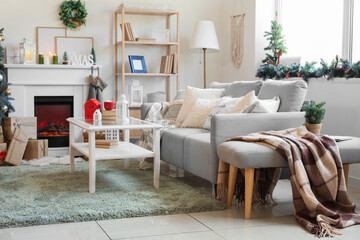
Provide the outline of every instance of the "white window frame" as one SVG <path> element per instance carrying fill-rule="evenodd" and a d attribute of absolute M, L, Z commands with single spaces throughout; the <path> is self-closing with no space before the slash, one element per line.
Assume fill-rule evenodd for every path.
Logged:
<path fill-rule="evenodd" d="M 346 59 L 348 59 L 351 63 L 352 61 L 353 45 L 353 31 L 354 9 L 354 0 L 344 0 L 343 19 L 343 23 L 342 44 L 342 54 L 341 58 Z M 282 0 L 275 0 L 275 8 L 278 13 L 278 19 L 279 23 L 282 23 Z"/>

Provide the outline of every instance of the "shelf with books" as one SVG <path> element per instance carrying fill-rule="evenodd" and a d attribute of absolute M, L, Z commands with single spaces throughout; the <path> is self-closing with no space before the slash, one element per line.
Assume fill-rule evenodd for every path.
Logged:
<path fill-rule="evenodd" d="M 148 77 L 165 77 L 178 76 L 178 74 L 170 73 L 126 73 L 123 75 L 127 76 Z M 122 73 L 116 73 L 117 76 L 122 76 Z"/>
<path fill-rule="evenodd" d="M 165 46 L 174 45 L 179 45 L 179 43 L 177 42 L 166 42 L 168 43 L 162 42 L 150 42 L 134 41 L 125 41 L 124 44 L 127 45 L 161 45 Z M 118 41 L 120 42 L 116 42 L 116 45 L 122 45 L 122 41 Z"/>
<path fill-rule="evenodd" d="M 120 90 L 118 82 L 121 78 L 121 92 L 125 94 L 125 82 L 127 77 L 166 77 L 166 98 L 168 102 L 170 99 L 170 85 L 172 77 L 176 77 L 176 90 L 179 91 L 180 81 L 179 67 L 180 47 L 180 33 L 179 29 L 180 15 L 179 11 L 167 10 L 143 9 L 133 9 L 121 8 L 115 12 L 115 92 L 115 96 L 118 97 L 118 91 Z M 126 63 L 125 62 L 128 57 L 125 53 L 125 49 L 130 46 L 137 46 L 156 47 L 163 46 L 167 47 L 167 56 L 172 56 L 176 55 L 176 59 L 170 62 L 171 67 L 159 69 L 160 73 L 130 73 L 126 72 L 125 67 Z M 156 42 L 154 38 L 135 38 L 131 23 L 125 21 L 125 16 L 129 14 L 132 15 L 146 15 L 163 16 L 166 21 L 166 31 L 168 31 L 168 38 L 169 42 Z M 175 37 L 171 38 L 170 33 L 175 33 Z M 158 62 L 162 61 L 162 57 L 160 55 Z M 175 17 L 176 22 L 171 22 Z M 157 59 L 152 56 L 152 60 Z M 139 23 L 137 20 L 137 26 Z M 118 30 L 120 25 L 120 31 Z M 165 72 L 164 69 L 168 69 Z M 130 49 L 130 51 L 134 49 Z"/>

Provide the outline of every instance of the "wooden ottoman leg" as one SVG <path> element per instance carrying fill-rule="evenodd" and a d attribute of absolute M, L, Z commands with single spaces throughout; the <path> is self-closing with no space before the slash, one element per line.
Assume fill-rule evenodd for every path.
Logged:
<path fill-rule="evenodd" d="M 236 180 L 237 176 L 238 168 L 232 165 L 230 165 L 229 172 L 228 193 L 227 202 L 228 207 L 229 206 L 233 205 L 232 204 L 233 197 L 234 193 Z"/>
<path fill-rule="evenodd" d="M 350 165 L 349 164 L 345 164 L 343 165 L 344 177 L 345 177 L 346 187 L 348 187 L 348 182 L 349 168 Z"/>
<path fill-rule="evenodd" d="M 219 160 L 218 178 L 217 181 L 217 189 L 215 193 L 216 195 L 216 199 L 218 200 L 225 199 L 226 195 L 225 195 L 228 179 L 229 168 L 229 164 L 224 162 L 221 160 Z"/>
<path fill-rule="evenodd" d="M 252 198 L 254 181 L 254 169 L 252 168 L 248 168 L 246 169 L 245 170 L 245 219 L 250 219 L 251 217 Z"/>

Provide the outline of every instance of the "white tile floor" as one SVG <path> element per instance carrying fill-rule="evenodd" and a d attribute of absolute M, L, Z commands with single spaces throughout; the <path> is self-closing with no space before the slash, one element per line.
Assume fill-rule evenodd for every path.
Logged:
<path fill-rule="evenodd" d="M 275 206 L 271 207 L 259 207 L 253 210 L 252 220 L 244 220 L 244 212 L 243 207 L 233 207 L 227 210 L 210 212 L 136 218 L 111 220 L 81 223 L 75 223 L 52 225 L 7 229 L 0 230 L 0 240 L 88 240 L 119 239 L 164 240 L 172 239 L 173 240 L 197 240 L 240 239 L 244 240 L 249 239 L 297 239 L 301 240 L 312 239 L 316 239 L 297 224 L 293 216 L 293 211 L 290 185 L 289 181 L 280 181 L 277 186 L 274 193 L 274 199 L 279 203 Z M 336 237 L 335 239 L 359 239 L 360 231 L 360 225 L 341 230 L 343 236 Z M 350 194 L 353 201 L 360 206 L 360 188 L 350 187 Z M 360 208 L 357 208 L 357 212 L 360 212 Z"/>

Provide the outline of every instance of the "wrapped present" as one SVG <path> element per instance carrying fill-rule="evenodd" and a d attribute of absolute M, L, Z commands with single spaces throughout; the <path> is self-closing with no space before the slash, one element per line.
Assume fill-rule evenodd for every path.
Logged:
<path fill-rule="evenodd" d="M 10 143 L 13 136 L 16 128 L 20 128 L 28 133 L 28 136 L 33 139 L 37 139 L 37 118 L 35 117 L 9 117 L 4 119 L 4 123 L 3 126 L 5 142 Z"/>
<path fill-rule="evenodd" d="M 105 140 L 105 132 L 103 131 L 101 132 L 96 132 L 95 135 L 95 139 L 100 139 L 98 140 L 102 139 Z M 88 132 L 83 132 L 83 134 L 84 142 L 88 142 Z"/>
<path fill-rule="evenodd" d="M 4 143 L 5 142 L 4 139 L 3 129 L 1 125 L 0 128 L 0 143 Z"/>
<path fill-rule="evenodd" d="M 22 157 L 26 160 L 30 160 L 44 158 L 42 157 L 48 156 L 48 139 L 29 139 L 25 150 L 24 157 Z"/>
<path fill-rule="evenodd" d="M 0 143 L 0 166 L 1 166 L 5 165 L 5 161 L 4 161 L 6 156 L 7 150 L 7 144 L 5 143 Z"/>
<path fill-rule="evenodd" d="M 22 129 L 23 128 L 16 128 L 8 149 L 5 159 L 5 162 L 11 165 L 20 165 L 26 148 L 27 142 L 28 144 L 29 135 L 27 131 Z"/>

